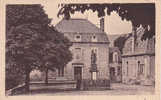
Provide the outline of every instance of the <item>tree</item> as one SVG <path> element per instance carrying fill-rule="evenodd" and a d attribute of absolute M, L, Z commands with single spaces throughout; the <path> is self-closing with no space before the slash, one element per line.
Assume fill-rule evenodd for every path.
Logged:
<path fill-rule="evenodd" d="M 43 48 L 41 49 L 39 53 L 40 53 L 39 55 L 41 56 L 39 60 L 41 64 L 41 68 L 39 69 L 44 70 L 45 70 L 46 75 L 45 82 L 47 85 L 48 83 L 48 70 L 50 70 L 54 71 L 56 67 L 57 68 L 61 68 L 63 67 L 72 59 L 72 55 L 70 51 L 69 50 L 69 49 L 72 44 L 62 33 L 58 33 L 54 28 L 52 25 L 51 28 L 50 26 L 47 33 L 42 35 L 43 39 L 42 37 L 40 44 L 42 44 Z M 54 37 L 56 38 L 53 38 Z"/>
<path fill-rule="evenodd" d="M 60 33 L 56 31 L 52 25 L 50 25 L 51 19 L 48 18 L 48 16 L 43 9 L 44 8 L 40 5 L 34 4 L 36 5 L 7 5 L 6 8 L 6 64 L 10 65 L 7 69 L 13 70 L 14 68 L 12 65 L 15 65 L 18 71 L 23 73 L 21 74 L 26 76 L 25 77 L 25 86 L 27 91 L 29 91 L 30 73 L 33 69 L 43 69 L 48 62 L 51 65 L 55 65 L 51 67 L 60 67 L 57 65 L 63 65 L 67 64 L 67 62 L 71 60 L 71 54 L 69 50 L 69 48 L 71 45 L 70 41 L 66 38 Z M 62 55 L 66 58 L 62 60 Z M 6 77 L 10 77 L 7 73 Z M 65 62 L 63 64 L 61 60 Z"/>
<path fill-rule="evenodd" d="M 145 33 L 142 38 L 143 39 L 150 38 L 155 35 L 155 4 L 153 3 L 142 3 L 138 4 L 132 3 L 134 4 L 128 4 L 112 3 L 106 4 L 108 3 L 98 4 L 91 4 L 87 3 L 85 4 L 61 4 L 61 8 L 58 13 L 58 17 L 60 15 L 64 15 L 65 18 L 68 19 L 70 18 L 70 14 L 74 14 L 77 11 L 81 11 L 79 12 L 83 13 L 87 10 L 92 10 L 94 12 L 96 11 L 98 13 L 98 17 L 102 17 L 106 15 L 110 15 L 111 12 L 116 11 L 118 14 L 122 19 L 122 20 L 126 19 L 127 21 L 131 21 L 134 30 L 141 25 L 145 28 Z M 150 25 L 150 31 L 148 28 Z"/>
<path fill-rule="evenodd" d="M 118 47 L 121 53 L 122 53 L 122 49 L 124 48 L 124 45 L 126 41 L 132 34 L 124 34 L 126 35 L 122 35 L 117 38 L 114 42 L 114 46 Z"/>

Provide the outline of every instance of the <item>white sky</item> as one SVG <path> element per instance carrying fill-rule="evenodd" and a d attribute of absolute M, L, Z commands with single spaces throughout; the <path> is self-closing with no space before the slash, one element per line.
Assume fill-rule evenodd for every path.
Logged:
<path fill-rule="evenodd" d="M 105 16 L 105 32 L 108 34 L 119 34 L 130 33 L 132 31 L 132 27 L 131 22 L 127 21 L 122 21 L 120 17 L 118 16 L 116 12 L 112 12 L 110 16 Z M 50 18 L 52 18 L 52 24 L 55 25 L 61 20 L 61 16 L 59 19 L 57 16 L 58 10 L 59 12 L 58 3 L 54 2 L 47 2 L 43 4 L 45 10 L 49 17 Z M 79 12 L 77 12 L 73 15 L 70 16 L 73 18 L 85 18 L 92 22 L 94 24 L 98 26 L 99 28 L 99 18 L 97 16 L 97 12 L 94 12 L 94 13 L 90 10 L 88 11 L 87 11 L 83 14 Z"/>

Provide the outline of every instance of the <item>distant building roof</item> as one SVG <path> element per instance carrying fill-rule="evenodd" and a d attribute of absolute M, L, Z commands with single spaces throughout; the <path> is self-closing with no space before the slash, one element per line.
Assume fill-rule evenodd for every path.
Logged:
<path fill-rule="evenodd" d="M 114 42 L 118 37 L 122 35 L 123 34 L 113 34 L 115 35 L 111 34 L 108 34 L 108 38 L 110 42 L 110 46 L 109 44 L 110 47 L 114 47 Z"/>
<path fill-rule="evenodd" d="M 101 30 L 99 29 L 101 28 L 99 28 L 95 25 L 86 19 L 72 19 L 66 20 L 64 19 L 62 20 L 55 26 L 58 31 L 64 33 L 105 33 Z"/>

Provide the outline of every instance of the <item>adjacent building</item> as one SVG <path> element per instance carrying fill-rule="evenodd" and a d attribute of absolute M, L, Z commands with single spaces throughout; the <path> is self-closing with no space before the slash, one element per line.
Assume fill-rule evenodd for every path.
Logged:
<path fill-rule="evenodd" d="M 121 57 L 121 53 L 118 47 L 110 47 L 109 50 L 109 60 L 110 74 L 110 78 L 111 82 L 115 82 L 113 83 L 118 82 L 122 82 L 122 68 Z"/>
<path fill-rule="evenodd" d="M 155 80 L 155 39 L 153 36 L 151 39 L 141 40 L 141 38 L 145 31 L 143 27 L 139 27 L 135 32 L 132 32 L 132 34 L 126 41 L 123 49 L 122 60 L 122 81 L 123 83 L 132 84 L 152 85 L 154 84 Z"/>
<path fill-rule="evenodd" d="M 109 60 L 110 74 L 110 80 L 112 83 L 116 83 L 117 81 L 117 83 L 122 81 L 122 69 L 121 64 L 122 66 L 121 61 L 122 61 L 121 58 L 121 53 L 118 47 L 117 48 L 114 44 L 117 38 L 118 38 L 122 35 L 118 34 L 109 34 L 108 37 L 110 42 L 109 47 Z"/>

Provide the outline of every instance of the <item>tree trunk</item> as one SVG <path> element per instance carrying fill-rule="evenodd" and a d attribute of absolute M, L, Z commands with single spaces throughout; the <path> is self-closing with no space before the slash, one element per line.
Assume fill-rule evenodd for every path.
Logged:
<path fill-rule="evenodd" d="M 30 78 L 30 71 L 26 71 L 25 84 L 25 88 L 26 92 L 29 92 L 29 88 Z"/>
<path fill-rule="evenodd" d="M 48 84 L 48 67 L 46 70 L 46 74 L 45 77 L 46 75 L 45 80 L 45 84 Z"/>

